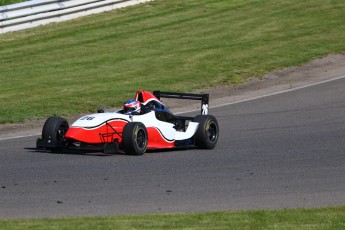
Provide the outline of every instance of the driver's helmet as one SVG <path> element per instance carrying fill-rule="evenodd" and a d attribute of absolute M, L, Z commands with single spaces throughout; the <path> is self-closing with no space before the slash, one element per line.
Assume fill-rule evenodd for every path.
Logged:
<path fill-rule="evenodd" d="M 123 110 L 125 114 L 128 114 L 134 112 L 138 112 L 139 114 L 141 107 L 140 102 L 136 100 L 132 99 L 129 100 L 124 103 Z"/>

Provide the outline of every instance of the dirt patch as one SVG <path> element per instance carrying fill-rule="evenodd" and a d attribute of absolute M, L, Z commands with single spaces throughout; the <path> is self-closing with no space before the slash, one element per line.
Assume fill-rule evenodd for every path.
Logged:
<path fill-rule="evenodd" d="M 295 88 L 345 75 L 345 52 L 330 55 L 313 60 L 301 66 L 287 68 L 275 71 L 265 75 L 261 79 L 255 78 L 249 79 L 246 83 L 237 85 L 223 85 L 199 90 L 195 93 L 210 93 L 210 107 L 226 103 L 230 103 L 255 97 Z M 29 120 L 22 123 L 14 124 L 0 124 L 0 140 L 9 138 L 33 135 L 39 135 L 42 129 L 45 119 L 40 120 Z M 168 100 L 164 100 L 163 102 L 170 107 L 173 112 L 182 112 L 182 111 L 198 109 L 201 104 L 179 101 L 178 103 Z M 68 121 L 74 121 L 77 117 L 69 117 Z"/>

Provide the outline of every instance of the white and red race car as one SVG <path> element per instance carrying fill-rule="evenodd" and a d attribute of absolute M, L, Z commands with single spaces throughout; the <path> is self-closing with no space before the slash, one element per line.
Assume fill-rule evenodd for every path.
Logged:
<path fill-rule="evenodd" d="M 153 93 L 146 91 L 140 90 L 136 92 L 135 99 L 141 103 L 146 112 L 140 113 L 125 114 L 123 110 L 115 112 L 108 112 L 98 111 L 98 113 L 90 114 L 82 117 L 69 126 L 67 120 L 61 117 L 54 116 L 47 119 L 42 130 L 42 138 L 37 139 L 36 147 L 54 151 L 61 151 L 64 149 L 77 149 L 84 150 L 101 151 L 107 154 L 113 154 L 123 150 L 126 154 L 137 155 L 143 155 L 147 150 L 160 149 L 183 148 L 195 147 L 206 149 L 213 149 L 216 145 L 219 135 L 219 128 L 218 123 L 215 117 L 208 114 L 208 108 L 209 94 L 195 94 L 177 93 L 154 91 Z M 194 117 L 177 116 L 170 112 L 160 100 L 162 98 L 168 98 L 197 100 L 201 100 L 201 114 Z"/>

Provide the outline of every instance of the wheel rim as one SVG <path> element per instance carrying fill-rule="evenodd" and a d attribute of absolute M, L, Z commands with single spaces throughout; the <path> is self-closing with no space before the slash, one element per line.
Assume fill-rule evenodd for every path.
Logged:
<path fill-rule="evenodd" d="M 60 141 L 64 141 L 65 135 L 68 129 L 68 125 L 64 123 L 62 123 L 57 130 L 57 140 Z"/>
<path fill-rule="evenodd" d="M 218 137 L 218 133 L 217 126 L 215 122 L 210 121 L 208 125 L 207 132 L 208 138 L 211 143 L 212 143 L 216 142 Z"/>
<path fill-rule="evenodd" d="M 146 138 L 146 134 L 144 130 L 142 129 L 138 129 L 136 135 L 136 140 L 135 138 L 138 148 L 141 149 L 141 150 L 146 148 L 146 144 L 147 142 Z"/>

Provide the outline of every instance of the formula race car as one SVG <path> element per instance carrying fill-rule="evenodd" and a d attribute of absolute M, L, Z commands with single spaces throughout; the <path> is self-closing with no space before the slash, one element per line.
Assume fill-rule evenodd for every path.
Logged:
<path fill-rule="evenodd" d="M 142 110 L 140 113 L 135 111 L 129 112 L 122 110 L 114 112 L 105 112 L 101 110 L 96 113 L 84 116 L 77 120 L 70 127 L 66 119 L 56 116 L 47 118 L 42 131 L 42 138 L 37 139 L 36 147 L 54 151 L 61 151 L 64 149 L 74 149 L 96 151 L 101 151 L 107 154 L 113 154 L 123 150 L 126 154 L 137 155 L 143 155 L 147 150 L 160 149 L 183 148 L 195 147 L 205 149 L 213 149 L 216 145 L 219 135 L 219 128 L 218 123 L 215 117 L 208 114 L 209 94 L 194 94 L 163 92 L 158 91 L 150 92 L 141 90 L 136 92 L 135 100 L 140 102 Z M 170 112 L 168 108 L 161 102 L 161 98 L 168 98 L 197 100 L 201 100 L 201 114 L 194 117 L 178 116 Z"/>

